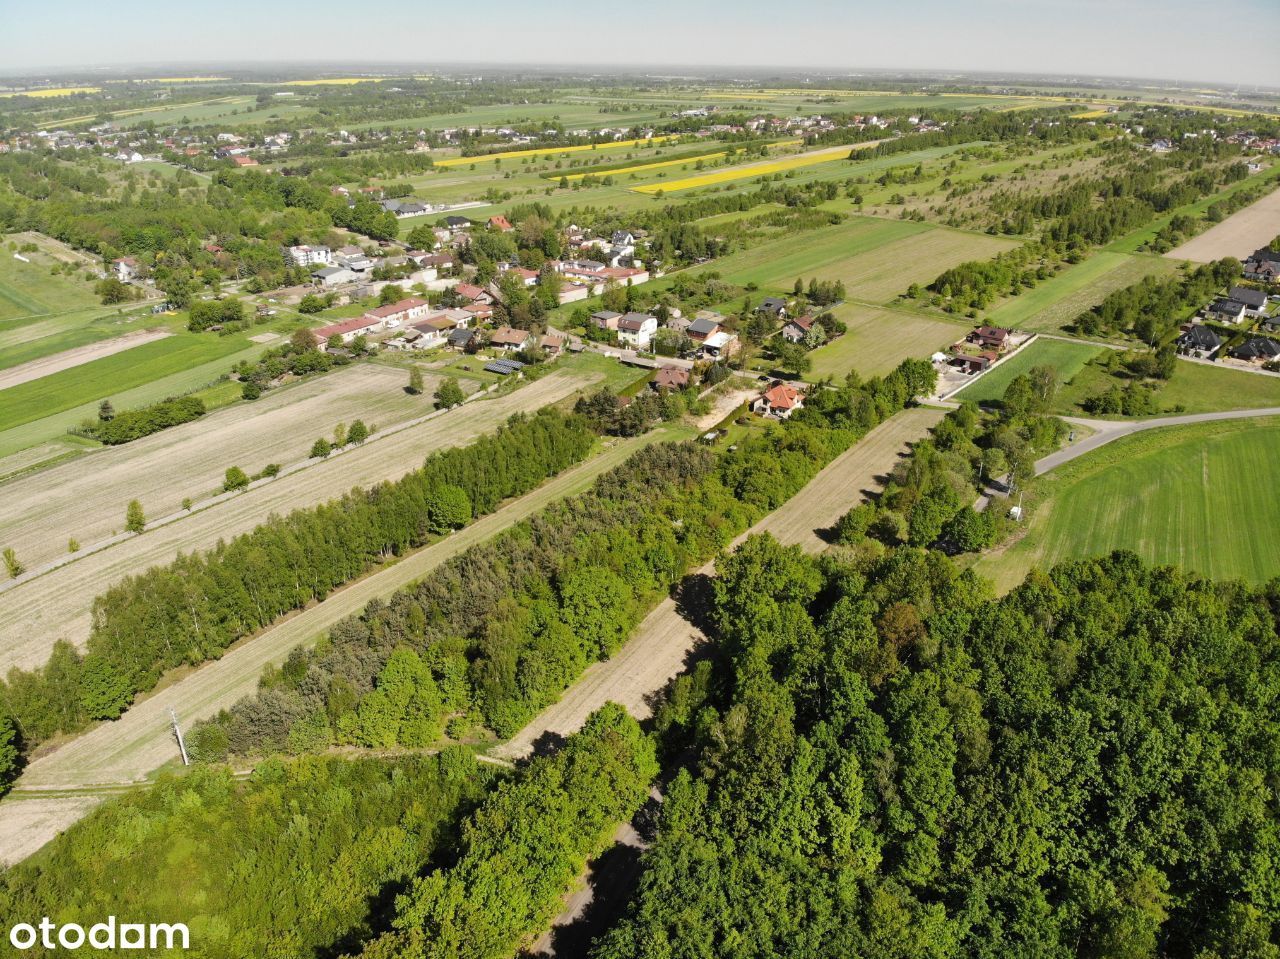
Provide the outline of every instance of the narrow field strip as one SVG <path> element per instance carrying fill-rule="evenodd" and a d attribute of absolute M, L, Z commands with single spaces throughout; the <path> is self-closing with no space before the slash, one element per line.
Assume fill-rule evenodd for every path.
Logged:
<path fill-rule="evenodd" d="M 835 161 L 848 158 L 851 150 L 869 148 L 882 141 L 874 141 L 863 144 L 848 145 L 811 152 L 784 159 L 762 162 L 740 167 L 733 167 L 714 172 L 663 183 L 647 184 L 632 188 L 633 192 L 646 194 L 676 192 L 777 173 Z"/>
<path fill-rule="evenodd" d="M 0 371 L 0 390 L 5 389 L 65 370 L 157 340 L 170 336 L 170 331 L 163 329 L 134 331 L 112 339 L 74 348 Z"/>
<path fill-rule="evenodd" d="M 516 158 L 631 147 L 641 147 L 655 145 L 677 139 L 677 136 L 661 136 L 648 139 L 635 139 L 595 144 L 589 144 L 510 151 L 473 156 L 448 158 L 434 161 L 434 167 L 451 167 Z"/>

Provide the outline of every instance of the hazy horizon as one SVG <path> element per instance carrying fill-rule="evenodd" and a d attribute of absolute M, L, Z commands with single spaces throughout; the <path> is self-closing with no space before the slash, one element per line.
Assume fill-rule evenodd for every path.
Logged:
<path fill-rule="evenodd" d="M 17 11 L 13 0 L 0 0 L 0 11 L 15 10 L 0 41 L 0 67 L 7 76 L 199 64 L 256 68 L 310 64 L 415 65 L 424 71 L 443 66 L 558 68 L 615 66 L 622 72 L 668 68 L 829 73 L 873 71 L 974 74 L 1006 73 L 1090 80 L 1109 78 L 1280 87 L 1280 58 L 1265 53 L 1266 38 L 1280 29 L 1280 5 L 1271 0 L 1224 0 L 1211 8 L 1186 0 L 1076 0 L 1068 6 L 1048 0 L 972 0 L 961 7 L 938 0 L 863 10 L 831 0 L 797 0 L 783 15 L 755 0 L 723 10 L 657 0 L 642 10 L 590 9 L 559 0 L 529 8 L 507 0 L 491 0 L 432 12 L 406 3 L 384 5 L 374 17 L 362 16 L 335 0 L 316 0 L 302 12 L 229 0 L 208 13 L 195 8 L 177 10 L 156 0 L 122 0 L 106 7 L 77 0 Z M 1260 53 L 1223 58 L 1221 51 L 1240 45 L 1241 34 L 1259 37 Z M 353 23 L 371 31 L 352 41 Z M 198 35 L 198 52 L 179 54 Z M 474 50 L 475 61 L 460 55 Z"/>

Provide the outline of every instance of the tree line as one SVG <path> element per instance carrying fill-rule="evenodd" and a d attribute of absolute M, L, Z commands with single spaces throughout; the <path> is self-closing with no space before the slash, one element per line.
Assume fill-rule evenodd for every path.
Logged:
<path fill-rule="evenodd" d="M 282 668 L 264 677 L 260 692 L 193 731 L 190 741 L 197 755 L 206 760 L 284 750 L 301 751 L 341 743 L 422 743 L 427 729 L 462 738 L 483 727 L 509 737 L 554 700 L 590 663 L 612 655 L 657 600 L 689 571 L 725 547 L 740 532 L 798 492 L 818 470 L 868 430 L 931 388 L 935 371 L 927 361 L 908 361 L 887 377 L 816 391 L 790 421 L 718 453 L 696 443 L 653 443 L 598 479 L 589 491 L 551 506 L 491 541 L 476 545 L 445 563 L 420 582 L 338 624 L 316 648 L 294 650 Z"/>
<path fill-rule="evenodd" d="M 0 686 L 0 714 L 12 716 L 25 752 L 56 734 L 76 732 L 93 720 L 117 718 L 138 693 L 152 688 L 168 668 L 215 659 L 233 642 L 316 600 L 379 564 L 493 511 L 505 499 L 525 492 L 586 456 L 597 439 L 586 418 L 548 408 L 531 416 L 517 415 L 495 433 L 471 445 L 431 453 L 423 466 L 398 481 L 354 491 L 328 503 L 269 518 L 263 525 L 205 552 L 178 556 L 174 561 L 120 581 L 93 601 L 91 633 L 83 656 L 65 641 L 57 643 L 46 666 L 30 671 L 12 670 Z"/>

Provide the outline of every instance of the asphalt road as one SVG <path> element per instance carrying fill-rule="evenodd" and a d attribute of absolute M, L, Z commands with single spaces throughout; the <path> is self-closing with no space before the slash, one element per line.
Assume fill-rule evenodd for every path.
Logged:
<path fill-rule="evenodd" d="M 1280 407 L 1241 410 L 1163 417 L 1134 421 L 1116 421 L 1069 417 L 1061 417 L 1066 423 L 1087 427 L 1095 433 L 1068 447 L 1046 456 L 1036 462 L 1036 475 L 1042 475 L 1061 465 L 1124 436 L 1151 429 L 1210 422 L 1280 415 Z"/>

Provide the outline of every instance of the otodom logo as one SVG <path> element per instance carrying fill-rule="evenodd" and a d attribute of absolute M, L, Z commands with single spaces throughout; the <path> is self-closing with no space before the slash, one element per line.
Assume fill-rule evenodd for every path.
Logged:
<path fill-rule="evenodd" d="M 20 951 L 30 950 L 38 945 L 46 949 L 64 949 L 73 951 L 88 948 L 94 950 L 165 949 L 187 950 L 189 946 L 189 931 L 184 923 L 118 923 L 115 916 L 108 916 L 104 922 L 94 924 L 87 930 L 81 925 L 70 923 L 59 925 L 46 916 L 37 924 L 19 923 L 11 927 L 8 938 L 11 946 Z"/>

